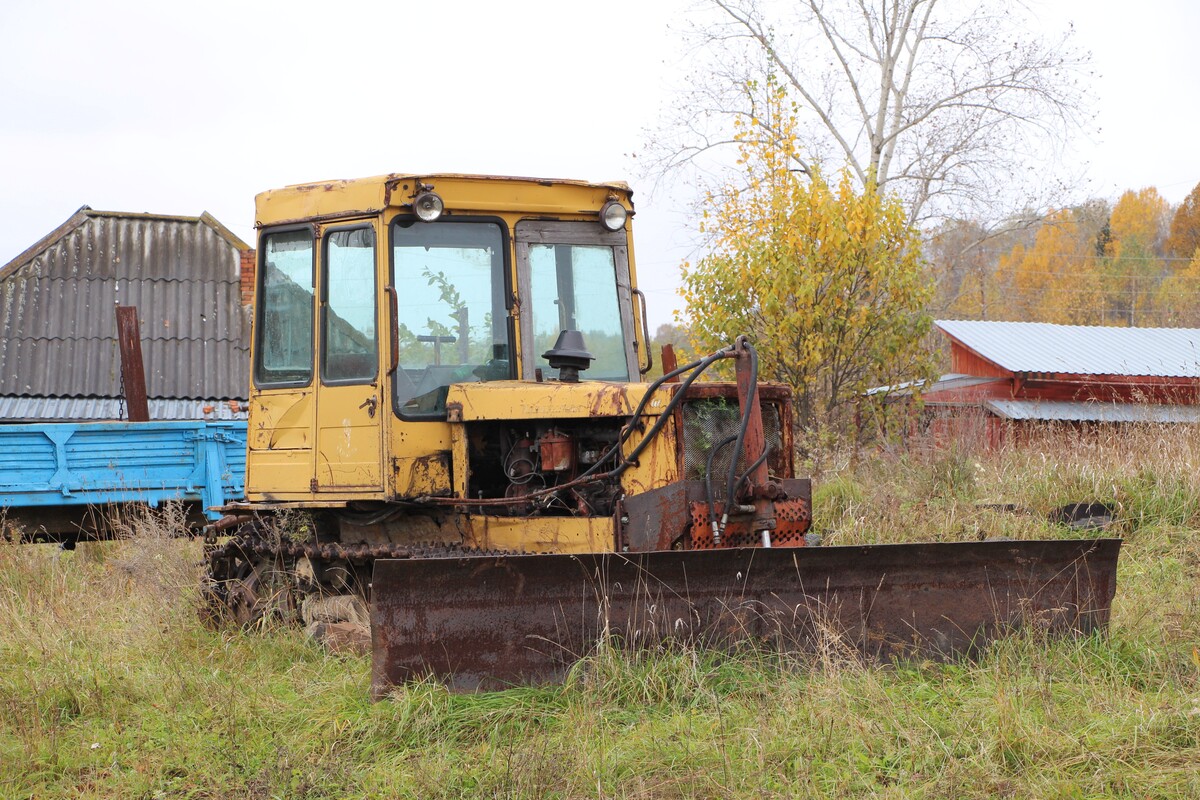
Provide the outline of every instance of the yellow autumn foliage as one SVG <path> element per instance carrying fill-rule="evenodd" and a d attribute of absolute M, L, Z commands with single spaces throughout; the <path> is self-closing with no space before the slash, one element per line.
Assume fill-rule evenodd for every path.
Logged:
<path fill-rule="evenodd" d="M 760 355 L 760 378 L 789 384 L 795 393 L 797 421 L 803 430 L 849 431 L 855 401 L 868 388 L 930 377 L 933 358 L 921 344 L 932 323 L 925 309 L 933 293 L 920 253 L 920 239 L 897 198 L 883 195 L 872 183 L 859 189 L 846 171 L 833 186 L 818 173 L 807 177 L 788 168 L 793 140 L 766 142 L 745 136 L 741 138 L 742 181 L 727 185 L 711 196 L 704 229 L 713 236 L 711 252 L 693 265 L 683 265 L 683 289 L 691 335 L 697 347 L 707 351 L 728 343 L 738 334 L 749 333 Z"/>
<path fill-rule="evenodd" d="M 1047 214 L 1030 248 L 1018 245 L 1000 258 L 996 272 L 998 283 L 1005 288 L 1005 300 L 1001 313 L 1004 318 L 1068 324 L 1094 324 L 1099 322 L 1102 305 L 1102 284 L 1097 275 L 1102 259 L 1096 255 L 1095 236 L 1085 224 L 1078 209 L 1060 209 Z"/>

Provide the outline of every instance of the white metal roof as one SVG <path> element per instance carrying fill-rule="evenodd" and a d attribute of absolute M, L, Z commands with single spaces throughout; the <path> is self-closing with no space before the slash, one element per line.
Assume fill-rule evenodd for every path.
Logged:
<path fill-rule="evenodd" d="M 1105 403 L 1085 401 L 1059 401 L 994 399 L 984 402 L 985 408 L 1003 418 L 1012 420 L 1065 421 L 1079 421 L 1133 423 L 1200 423 L 1200 407 L 1192 405 L 1176 405 L 1133 403 Z"/>
<path fill-rule="evenodd" d="M 910 381 L 898 384 L 875 387 L 865 391 L 863 395 L 870 396 L 881 394 L 890 394 L 900 396 L 912 395 L 914 388 L 921 387 L 923 392 L 927 394 L 933 392 L 962 389 L 986 383 L 995 382 L 1002 379 L 986 377 L 980 377 L 955 373 L 943 374 L 938 380 L 928 384 L 925 380 Z"/>
<path fill-rule="evenodd" d="M 935 324 L 946 333 L 983 357 L 1009 371 L 1093 375 L 1175 377 L 1200 378 L 1200 328 L 1132 328 L 1062 325 L 1029 322 L 963 321 L 938 320 Z"/>
<path fill-rule="evenodd" d="M 127 419 L 127 412 L 123 402 L 115 398 L 72 398 L 0 396 L 0 423 L 31 421 L 110 421 Z M 246 420 L 248 414 L 240 408 L 234 411 L 226 400 L 165 400 L 152 398 L 147 401 L 151 420 Z"/>

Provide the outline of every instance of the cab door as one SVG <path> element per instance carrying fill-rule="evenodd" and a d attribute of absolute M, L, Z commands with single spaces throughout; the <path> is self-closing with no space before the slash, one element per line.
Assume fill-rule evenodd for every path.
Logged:
<path fill-rule="evenodd" d="M 258 501 L 310 499 L 313 476 L 316 395 L 315 350 L 316 242 L 312 225 L 293 225 L 266 230 L 261 235 L 258 248 L 253 368 L 250 395 L 246 490 L 248 499 Z"/>
<path fill-rule="evenodd" d="M 321 231 L 318 285 L 318 389 L 316 401 L 314 469 L 311 485 L 312 492 L 378 496 L 383 490 L 382 454 L 381 450 L 383 409 L 380 369 L 378 325 L 379 313 L 376 232 L 371 222 L 326 227 Z"/>

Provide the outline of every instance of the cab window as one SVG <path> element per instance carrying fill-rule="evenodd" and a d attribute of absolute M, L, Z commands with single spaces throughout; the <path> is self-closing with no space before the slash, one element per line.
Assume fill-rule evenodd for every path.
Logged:
<path fill-rule="evenodd" d="M 505 242 L 501 224 L 485 221 L 440 221 L 428 223 L 402 217 L 392 225 L 392 276 L 397 295 L 398 341 L 398 366 L 394 379 L 394 406 L 404 419 L 444 419 L 446 398 L 449 384 L 511 377 L 505 281 Z"/>
<path fill-rule="evenodd" d="M 595 358 L 585 375 L 588 379 L 627 380 L 629 375 L 618 295 L 614 255 L 612 247 L 592 245 L 534 244 L 529 247 L 534 348 L 539 365 L 547 377 L 556 377 L 556 372 L 541 355 L 553 346 L 562 330 L 577 330 L 583 333 L 588 350 Z"/>
<path fill-rule="evenodd" d="M 374 380 L 377 372 L 376 300 L 374 231 L 368 227 L 328 231 L 325 237 L 323 264 L 322 343 L 322 380 L 326 383 L 362 383 Z"/>
<path fill-rule="evenodd" d="M 562 330 L 576 330 L 582 334 L 587 351 L 595 358 L 580 376 L 583 380 L 631 381 L 639 373 L 635 353 L 627 233 L 606 231 L 593 221 L 523 220 L 515 226 L 522 346 L 523 375 L 528 379 L 539 373 L 547 380 L 559 377 L 544 354 L 554 346 Z"/>
<path fill-rule="evenodd" d="M 257 331 L 255 374 L 255 385 L 280 387 L 309 385 L 313 371 L 313 319 L 314 299 L 313 278 L 314 252 L 311 228 L 306 228 L 264 234 L 260 248 L 258 313 L 255 326 Z"/>

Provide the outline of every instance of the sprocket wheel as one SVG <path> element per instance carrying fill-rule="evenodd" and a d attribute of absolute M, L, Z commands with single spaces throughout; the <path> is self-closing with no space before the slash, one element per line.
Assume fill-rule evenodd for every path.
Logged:
<path fill-rule="evenodd" d="M 201 616 L 209 625 L 231 624 L 248 627 L 273 619 L 292 622 L 296 617 L 297 603 L 294 578 L 278 556 L 246 554 L 235 539 L 211 553 L 208 568 L 201 590 Z"/>

